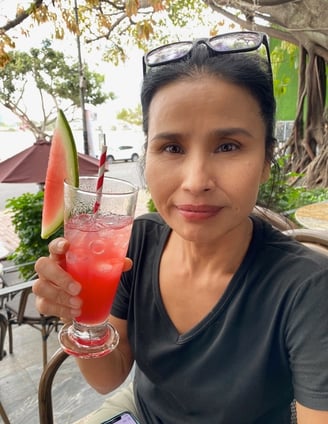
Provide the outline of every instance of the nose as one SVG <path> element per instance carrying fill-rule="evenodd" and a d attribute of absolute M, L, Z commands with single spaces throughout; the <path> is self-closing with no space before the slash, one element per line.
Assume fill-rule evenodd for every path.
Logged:
<path fill-rule="evenodd" d="M 183 175 L 182 186 L 183 190 L 196 194 L 211 190 L 215 187 L 216 181 L 216 177 L 210 160 L 199 154 L 194 154 L 196 155 L 191 156 L 184 162 L 182 171 Z"/>

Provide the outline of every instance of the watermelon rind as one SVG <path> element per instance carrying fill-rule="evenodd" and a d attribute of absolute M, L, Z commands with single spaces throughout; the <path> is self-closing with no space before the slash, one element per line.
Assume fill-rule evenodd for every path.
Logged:
<path fill-rule="evenodd" d="M 47 171 L 44 192 L 44 201 L 42 214 L 41 235 L 41 239 L 47 239 L 59 229 L 63 225 L 64 217 L 64 183 L 65 179 L 71 185 L 78 187 L 79 180 L 78 159 L 76 146 L 72 131 L 70 126 L 63 111 L 59 108 L 49 155 Z"/>

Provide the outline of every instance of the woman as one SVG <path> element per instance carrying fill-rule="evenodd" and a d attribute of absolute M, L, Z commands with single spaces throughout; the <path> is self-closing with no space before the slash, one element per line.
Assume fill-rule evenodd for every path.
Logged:
<path fill-rule="evenodd" d="M 322 424 L 328 422 L 328 329 L 326 300 L 328 296 L 328 260 L 286 237 L 258 218 L 251 216 L 260 185 L 268 179 L 274 148 L 273 132 L 275 107 L 269 58 L 264 60 L 256 50 L 263 45 L 268 49 L 265 36 L 251 32 L 229 34 L 191 43 L 178 43 L 157 49 L 144 57 L 144 79 L 141 97 L 147 145 L 145 159 L 145 177 L 158 214 L 148 214 L 135 220 L 128 256 L 133 262 L 132 268 L 124 273 L 110 319 L 121 335 L 117 350 L 104 358 L 77 361 L 86 380 L 101 393 L 107 393 L 116 388 L 126 379 L 135 361 L 136 365 L 133 387 L 121 392 L 102 409 L 89 417 L 85 422 L 98 424 L 121 410 L 131 410 L 142 423 L 193 424 L 290 423 L 290 403 L 296 398 L 299 424 Z M 34 286 L 39 312 L 71 319 L 80 314 L 79 285 L 59 266 L 67 248 L 67 241 L 60 239 L 50 244 L 50 258 L 42 258 L 35 264 L 39 279 Z"/>

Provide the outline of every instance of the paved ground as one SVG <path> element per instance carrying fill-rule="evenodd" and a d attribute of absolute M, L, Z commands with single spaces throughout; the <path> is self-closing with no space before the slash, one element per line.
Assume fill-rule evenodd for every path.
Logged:
<path fill-rule="evenodd" d="M 13 355 L 7 354 L 0 362 L 0 399 L 12 424 L 35 424 L 39 423 L 38 412 L 38 385 L 42 370 L 41 333 L 30 326 L 24 325 L 20 327 L 14 327 L 14 351 Z M 105 398 L 93 391 L 83 380 L 72 358 L 68 358 L 58 373 L 53 388 L 55 420 L 57 424 L 70 424 L 99 406 Z M 57 333 L 52 333 L 48 340 L 48 351 L 49 357 L 58 349 Z M 8 353 L 8 340 L 6 340 L 5 347 Z"/>

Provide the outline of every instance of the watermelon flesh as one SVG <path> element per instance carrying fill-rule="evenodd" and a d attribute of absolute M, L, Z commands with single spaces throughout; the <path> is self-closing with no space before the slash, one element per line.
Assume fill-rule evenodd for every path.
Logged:
<path fill-rule="evenodd" d="M 64 180 L 77 188 L 79 180 L 78 161 L 77 151 L 73 135 L 69 124 L 65 116 L 63 111 L 59 109 L 56 122 L 55 128 L 52 139 L 45 182 L 44 195 L 44 201 L 42 215 L 41 238 L 46 239 L 56 232 L 63 224 L 64 218 Z"/>

